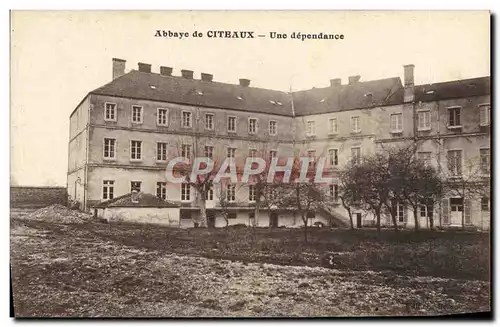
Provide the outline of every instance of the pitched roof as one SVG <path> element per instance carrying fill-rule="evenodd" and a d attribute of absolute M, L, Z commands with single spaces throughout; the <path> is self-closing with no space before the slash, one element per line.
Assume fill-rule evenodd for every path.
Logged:
<path fill-rule="evenodd" d="M 415 101 L 432 101 L 479 96 L 491 94 L 491 85 L 490 76 L 453 81 L 439 83 L 420 85 L 415 86 Z"/>
<path fill-rule="evenodd" d="M 142 192 L 137 194 L 138 198 L 138 202 L 133 202 L 131 193 L 126 194 L 116 198 L 102 202 L 94 206 L 96 208 L 125 207 L 153 207 L 176 208 L 180 207 L 180 204 L 163 200 L 152 194 Z"/>
<path fill-rule="evenodd" d="M 358 109 L 397 104 L 403 102 L 403 88 L 399 77 L 390 78 L 363 82 L 356 82 L 350 85 L 345 85 L 333 86 L 322 88 L 316 88 L 292 93 L 295 110 L 297 116 L 330 112 L 354 109 Z"/>
<path fill-rule="evenodd" d="M 279 115 L 292 116 L 292 108 L 288 93 L 279 91 L 216 82 L 212 82 L 173 76 L 168 76 L 152 73 L 147 73 L 133 70 L 128 73 L 91 92 L 93 94 L 116 96 L 131 98 L 151 100 L 181 104 L 248 111 Z"/>

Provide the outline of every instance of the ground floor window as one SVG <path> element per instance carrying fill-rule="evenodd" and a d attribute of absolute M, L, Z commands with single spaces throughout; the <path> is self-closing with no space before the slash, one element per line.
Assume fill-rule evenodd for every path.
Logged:
<path fill-rule="evenodd" d="M 489 205 L 489 198 L 487 197 L 482 197 L 481 200 L 481 211 L 488 211 L 490 210 Z"/>
<path fill-rule="evenodd" d="M 434 206 L 434 205 L 431 200 L 426 200 L 428 201 L 422 201 L 420 205 L 420 217 L 423 218 L 430 218 L 433 216 Z"/>
<path fill-rule="evenodd" d="M 138 181 L 131 181 L 131 194 L 134 191 L 141 192 L 141 186 L 142 182 Z"/>
<path fill-rule="evenodd" d="M 192 218 L 191 213 L 191 211 L 181 210 L 180 213 L 180 219 L 190 219 Z"/>
<path fill-rule="evenodd" d="M 157 182 L 156 195 L 158 197 L 162 199 L 162 200 L 166 200 L 166 182 Z"/>
<path fill-rule="evenodd" d="M 405 218 L 404 211 L 405 210 L 404 205 L 403 205 L 398 202 L 393 201 L 392 204 L 392 208 L 394 215 L 395 213 L 396 218 L 399 223 L 403 223 L 405 222 Z"/>
<path fill-rule="evenodd" d="M 230 219 L 236 219 L 237 217 L 237 213 L 233 212 L 229 212 L 228 214 L 227 212 L 227 218 Z"/>
<path fill-rule="evenodd" d="M 463 205 L 464 203 L 463 198 L 450 198 L 450 208 L 451 212 L 462 212 L 463 210 Z"/>
<path fill-rule="evenodd" d="M 110 180 L 104 180 L 103 183 L 103 194 L 102 196 L 104 200 L 109 200 L 114 198 L 114 181 Z"/>

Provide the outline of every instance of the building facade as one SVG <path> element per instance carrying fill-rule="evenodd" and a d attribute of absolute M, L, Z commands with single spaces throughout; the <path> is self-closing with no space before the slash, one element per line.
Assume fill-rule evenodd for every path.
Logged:
<path fill-rule="evenodd" d="M 214 83 L 212 75 L 203 73 L 200 79 L 194 79 L 192 71 L 182 69 L 181 76 L 172 76 L 172 68 L 160 67 L 160 74 L 151 72 L 151 65 L 140 63 L 138 69 L 125 73 L 125 60 L 113 59 L 113 78 L 111 82 L 89 93 L 71 113 L 68 170 L 68 194 L 86 211 L 104 201 L 135 191 L 153 194 L 180 204 L 179 226 L 192 226 L 199 211 L 198 196 L 191 186 L 166 182 L 165 170 L 169 159 L 176 156 L 191 157 L 197 156 L 245 158 L 254 155 L 265 157 L 288 157 L 302 155 L 327 157 L 327 168 L 334 174 L 353 158 L 372 153 L 385 146 L 419 141 L 419 154 L 446 172 L 450 159 L 464 167 L 467 160 L 477 158 L 484 177 L 489 175 L 490 129 L 490 78 L 486 77 L 427 85 L 414 85 L 414 66 L 404 66 L 404 82 L 397 77 L 363 82 L 358 75 L 350 77 L 347 84 L 342 84 L 340 79 L 332 79 L 329 87 L 288 93 L 252 87 L 248 79 L 240 79 L 239 84 Z M 468 198 L 454 194 L 444 200 L 441 207 L 422 208 L 420 226 L 427 227 L 429 214 L 436 216 L 436 225 L 456 226 L 459 209 L 467 211 L 467 224 L 483 228 L 489 227 L 489 199 L 487 195 Z M 233 190 L 231 196 L 239 206 L 231 215 L 230 223 L 287 226 L 301 226 L 301 219 L 288 212 L 262 213 L 260 217 L 253 217 L 251 185 L 240 185 Z M 346 211 L 338 204 L 331 212 L 311 214 L 311 222 L 348 221 Z M 357 226 L 371 224 L 374 218 L 368 213 L 355 211 Z M 412 227 L 409 209 L 403 208 L 398 213 L 398 221 L 404 226 Z M 217 210 L 216 198 L 223 190 L 215 189 L 207 201 L 207 210 Z M 333 201 L 339 200 L 332 194 Z"/>

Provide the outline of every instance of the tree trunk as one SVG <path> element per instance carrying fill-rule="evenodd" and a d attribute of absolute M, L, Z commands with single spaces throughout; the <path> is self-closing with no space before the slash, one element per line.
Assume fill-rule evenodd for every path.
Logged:
<path fill-rule="evenodd" d="M 429 227 L 432 231 L 434 228 L 434 223 L 433 214 L 432 212 L 431 216 L 428 217 L 429 221 Z"/>
<path fill-rule="evenodd" d="M 206 201 L 202 195 L 200 198 L 199 205 L 200 203 L 200 223 L 199 227 L 206 228 L 207 226 L 207 222 L 206 205 Z"/>
<path fill-rule="evenodd" d="M 413 212 L 415 228 L 415 231 L 418 231 L 419 227 L 418 216 L 418 209 L 415 207 L 413 207 Z"/>
<path fill-rule="evenodd" d="M 379 209 L 375 210 L 376 216 L 376 225 L 377 231 L 380 235 L 381 229 L 380 223 L 381 217 L 380 207 Z"/>
<path fill-rule="evenodd" d="M 395 214 L 391 209 L 391 214 L 390 212 L 391 217 L 395 232 L 398 232 L 398 226 L 397 219 Z"/>
<path fill-rule="evenodd" d="M 352 213 L 350 209 L 351 208 L 347 209 L 350 222 L 350 229 L 354 229 L 354 225 L 353 220 Z"/>
<path fill-rule="evenodd" d="M 304 239 L 305 243 L 308 243 L 308 232 L 307 228 L 308 226 L 307 219 L 308 221 L 307 216 L 305 220 L 303 216 L 302 218 L 304 223 Z"/>

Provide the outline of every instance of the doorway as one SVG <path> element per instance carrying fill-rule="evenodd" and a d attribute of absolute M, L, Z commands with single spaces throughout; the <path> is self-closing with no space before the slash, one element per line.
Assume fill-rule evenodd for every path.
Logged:
<path fill-rule="evenodd" d="M 270 220 L 269 224 L 271 228 L 277 228 L 278 226 L 278 214 L 273 212 L 270 216 Z"/>
<path fill-rule="evenodd" d="M 362 228 L 362 218 L 361 213 L 357 213 L 355 214 L 356 216 L 356 227 L 358 228 Z"/>
<path fill-rule="evenodd" d="M 215 222 L 216 218 L 214 212 L 210 211 L 208 212 L 207 213 L 207 227 L 210 228 L 215 228 Z"/>
<path fill-rule="evenodd" d="M 455 226 L 461 226 L 462 224 L 462 213 L 464 209 L 464 203 L 463 198 L 450 198 L 450 225 Z"/>

